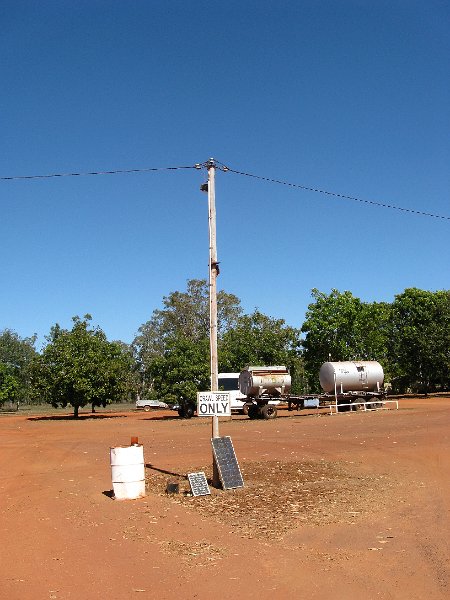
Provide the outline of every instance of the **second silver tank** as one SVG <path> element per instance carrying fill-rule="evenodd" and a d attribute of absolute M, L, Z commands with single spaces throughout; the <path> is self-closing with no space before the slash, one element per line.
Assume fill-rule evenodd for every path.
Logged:
<path fill-rule="evenodd" d="M 382 366 L 376 361 L 345 361 L 343 362 L 327 362 L 321 365 L 319 375 L 320 385 L 325 392 L 334 393 L 336 388 L 337 393 L 342 393 L 352 391 L 367 391 L 371 392 L 380 391 L 383 385 L 384 379 L 384 374 Z"/>

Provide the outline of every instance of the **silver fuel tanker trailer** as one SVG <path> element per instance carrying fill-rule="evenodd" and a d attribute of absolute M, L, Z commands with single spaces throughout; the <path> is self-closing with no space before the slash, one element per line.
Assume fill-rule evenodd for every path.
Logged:
<path fill-rule="evenodd" d="M 317 395 L 291 396 L 291 377 L 288 370 L 285 366 L 249 366 L 239 374 L 239 390 L 246 399 L 244 412 L 252 419 L 260 418 L 267 419 L 275 418 L 277 414 L 276 405 L 281 401 L 286 401 L 288 405 L 288 410 L 323 406 L 328 408 L 331 403 L 336 404 L 336 411 L 355 410 L 360 405 L 371 408 L 379 408 L 385 395 L 383 367 L 376 361 L 346 361 L 342 362 L 327 362 L 322 365 L 319 372 L 319 381 L 324 393 Z"/>
<path fill-rule="evenodd" d="M 384 374 L 382 366 L 376 361 L 346 361 L 344 362 L 327 362 L 322 365 L 319 372 L 319 378 L 320 384 L 325 393 L 343 393 L 353 391 L 381 392 L 384 381 Z"/>
<path fill-rule="evenodd" d="M 343 405 L 339 410 L 355 409 L 362 401 L 366 407 L 375 408 L 381 406 L 376 400 L 382 400 L 386 394 L 383 387 L 384 379 L 383 367 L 376 361 L 344 361 L 342 362 L 327 362 L 322 365 L 319 372 L 319 378 L 320 384 L 325 394 L 333 397 L 336 405 Z"/>
<path fill-rule="evenodd" d="M 285 366 L 250 366 L 240 372 L 239 379 L 239 386 L 240 392 L 249 399 L 247 403 L 248 407 L 247 413 L 250 419 L 260 418 L 269 419 L 275 418 L 277 414 L 277 410 L 276 405 L 280 399 L 289 396 L 291 385 L 291 376 Z"/>

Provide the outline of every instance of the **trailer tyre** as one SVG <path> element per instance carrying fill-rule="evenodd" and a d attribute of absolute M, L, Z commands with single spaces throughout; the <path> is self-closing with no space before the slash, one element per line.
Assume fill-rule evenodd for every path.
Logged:
<path fill-rule="evenodd" d="M 194 409 L 192 406 L 188 406 L 186 407 L 185 408 L 185 418 L 187 418 L 189 419 L 193 417 L 194 413 Z"/>
<path fill-rule="evenodd" d="M 250 404 L 248 408 L 248 417 L 253 420 L 253 419 L 257 419 L 259 416 L 259 409 L 257 405 L 253 404 Z"/>
<path fill-rule="evenodd" d="M 179 416 L 182 418 L 186 418 L 188 419 L 193 417 L 194 413 L 194 408 L 191 406 L 184 406 L 186 407 L 181 407 L 178 411 Z"/>
<path fill-rule="evenodd" d="M 371 398 L 369 401 L 370 403 L 366 405 L 366 408 L 370 409 L 375 410 L 382 408 L 382 403 L 380 402 L 376 402 L 374 398 Z"/>
<path fill-rule="evenodd" d="M 261 417 L 264 419 L 272 419 L 276 418 L 277 414 L 277 409 L 274 405 L 269 404 L 263 405 L 260 410 L 261 410 Z"/>

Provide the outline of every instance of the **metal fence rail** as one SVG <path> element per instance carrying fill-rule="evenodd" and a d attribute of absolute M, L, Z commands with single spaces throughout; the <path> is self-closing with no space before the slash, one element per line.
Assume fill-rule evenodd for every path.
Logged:
<path fill-rule="evenodd" d="M 348 412 L 338 410 L 343 407 L 357 407 L 362 406 L 364 411 L 390 410 L 396 408 L 394 409 L 398 410 L 398 400 L 381 400 L 377 400 L 362 402 L 344 403 L 338 404 L 334 403 L 324 407 L 329 409 L 331 415 L 336 414 L 339 412 Z M 384 406 L 387 404 L 395 404 L 395 407 L 390 407 Z M 367 405 L 374 405 L 370 407 Z"/>

